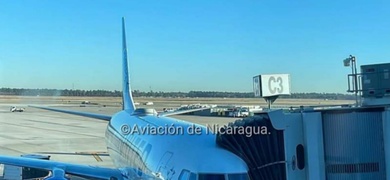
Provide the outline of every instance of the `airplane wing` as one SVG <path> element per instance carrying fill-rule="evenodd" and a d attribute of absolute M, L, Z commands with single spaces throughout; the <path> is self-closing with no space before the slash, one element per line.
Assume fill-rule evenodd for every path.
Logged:
<path fill-rule="evenodd" d="M 83 112 L 82 112 L 67 110 L 53 108 L 38 106 L 29 105 L 29 107 L 31 107 L 53 111 L 70 114 L 81 116 L 98 119 L 108 121 L 110 121 L 111 117 L 111 116 L 106 115 Z M 158 116 L 169 116 L 182 114 L 199 111 L 210 109 L 209 107 L 207 108 L 201 108 L 193 109 L 181 110 L 170 112 L 162 112 L 158 113 Z"/>
<path fill-rule="evenodd" d="M 35 152 L 38 154 L 50 154 L 65 155 L 82 155 L 91 156 L 95 155 L 102 156 L 108 156 L 110 155 L 106 152 Z"/>
<path fill-rule="evenodd" d="M 65 110 L 53 108 L 38 106 L 29 105 L 29 107 L 32 107 L 42 109 L 53 111 L 64 113 L 76 115 L 81 116 L 92 118 L 108 121 L 110 121 L 111 120 L 111 116 L 106 115 L 98 114 L 83 112 L 73 111 L 69 110 Z"/>
<path fill-rule="evenodd" d="M 68 174 L 82 177 L 91 179 L 122 180 L 124 179 L 122 172 L 118 169 L 107 168 L 94 166 L 82 165 L 73 164 L 47 160 L 43 160 L 23 157 L 0 156 L 0 163 L 2 164 L 40 169 L 52 171 L 52 177 L 60 177 L 64 179 L 63 175 Z"/>
<path fill-rule="evenodd" d="M 200 111 L 208 109 L 210 109 L 209 107 L 207 108 L 201 108 L 193 109 L 181 110 L 170 112 L 164 112 L 158 113 L 158 116 L 168 116 L 175 115 L 184 114 L 192 112 Z"/>

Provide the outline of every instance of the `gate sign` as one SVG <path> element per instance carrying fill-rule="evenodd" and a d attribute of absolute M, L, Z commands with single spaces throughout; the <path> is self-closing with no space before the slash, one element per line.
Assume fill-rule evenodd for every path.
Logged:
<path fill-rule="evenodd" d="M 255 97 L 267 97 L 281 95 L 290 95 L 290 75 L 288 74 L 271 74 L 269 75 L 259 75 L 254 77 L 253 80 L 253 88 Z"/>

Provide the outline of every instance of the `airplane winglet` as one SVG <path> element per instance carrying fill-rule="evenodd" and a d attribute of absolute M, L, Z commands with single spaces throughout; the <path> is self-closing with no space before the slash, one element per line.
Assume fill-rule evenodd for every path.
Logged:
<path fill-rule="evenodd" d="M 123 56 L 122 69 L 123 67 L 122 74 L 123 78 L 122 87 L 123 94 L 122 95 L 122 100 L 123 106 L 122 104 L 122 109 L 125 110 L 132 112 L 136 109 L 135 108 L 134 101 L 133 101 L 129 78 L 129 72 L 127 56 L 126 34 L 125 29 L 125 19 L 126 18 L 122 17 L 122 40 Z"/>
<path fill-rule="evenodd" d="M 207 108 L 199 108 L 195 109 L 181 110 L 170 112 L 162 112 L 157 114 L 157 116 L 168 116 L 177 115 L 189 113 L 194 112 L 206 110 L 211 108 L 209 107 Z"/>

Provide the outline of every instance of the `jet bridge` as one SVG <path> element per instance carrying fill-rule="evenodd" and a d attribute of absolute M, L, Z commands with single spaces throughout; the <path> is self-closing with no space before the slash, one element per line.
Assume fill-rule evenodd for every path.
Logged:
<path fill-rule="evenodd" d="M 302 109 L 286 113 L 280 110 L 261 113 L 255 116 L 242 119 L 231 123 L 220 131 L 217 136 L 217 144 L 241 157 L 248 164 L 250 178 L 258 180 L 272 179 L 283 180 L 337 180 L 341 179 L 346 180 L 365 179 L 390 180 L 390 110 L 388 106 L 367 106 L 369 107 L 315 108 Z M 233 127 L 238 128 L 255 127 L 267 127 L 268 133 L 257 134 L 252 131 L 237 131 L 228 134 L 228 130 Z"/>
<path fill-rule="evenodd" d="M 258 116 L 250 117 L 235 121 L 234 123 L 229 124 L 229 126 L 222 129 L 217 136 L 217 144 L 231 151 L 243 159 L 247 164 L 249 168 L 249 175 L 251 179 L 261 180 L 272 179 L 286 179 L 286 175 L 285 162 L 286 164 L 285 155 L 284 133 L 282 130 L 278 130 L 273 127 L 269 117 L 266 115 Z M 236 132 L 233 132 L 234 128 Z"/>

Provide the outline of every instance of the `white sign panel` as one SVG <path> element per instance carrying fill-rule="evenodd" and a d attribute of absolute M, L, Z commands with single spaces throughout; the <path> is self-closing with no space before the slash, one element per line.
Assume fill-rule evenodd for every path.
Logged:
<path fill-rule="evenodd" d="M 255 76 L 253 79 L 253 86 L 254 96 L 257 97 L 261 97 L 261 92 L 260 87 L 261 89 L 260 80 L 260 76 Z"/>
<path fill-rule="evenodd" d="M 271 74 L 269 75 L 265 75 L 255 76 L 254 79 L 254 89 L 255 97 L 266 97 L 282 95 L 290 95 L 290 78 L 289 74 Z"/>

